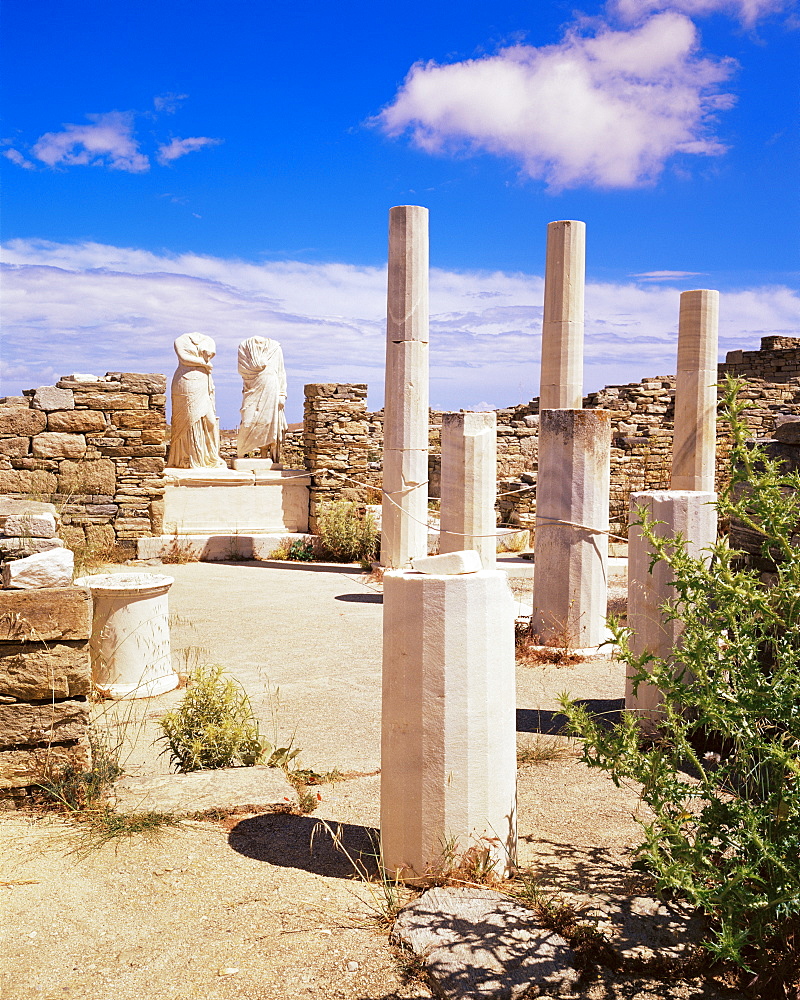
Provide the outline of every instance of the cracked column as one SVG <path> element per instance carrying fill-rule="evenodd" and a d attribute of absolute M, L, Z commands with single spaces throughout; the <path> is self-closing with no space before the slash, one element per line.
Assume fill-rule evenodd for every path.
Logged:
<path fill-rule="evenodd" d="M 717 522 L 716 493 L 708 491 L 667 490 L 631 493 L 630 502 L 628 558 L 628 596 L 627 623 L 631 630 L 630 646 L 634 654 L 639 656 L 646 652 L 663 659 L 668 659 L 679 644 L 683 624 L 679 617 L 670 621 L 661 608 L 676 597 L 672 572 L 665 561 L 657 561 L 650 572 L 651 546 L 637 525 L 643 509 L 653 523 L 653 530 L 658 538 L 674 538 L 679 533 L 686 542 L 688 554 L 696 558 L 709 558 L 704 554 L 716 541 Z M 659 689 L 645 682 L 640 684 L 635 698 L 630 672 L 626 679 L 625 705 L 627 710 L 636 711 L 643 720 L 656 720 L 661 699 Z"/>
<path fill-rule="evenodd" d="M 541 644 L 574 648 L 595 647 L 605 640 L 610 477 L 611 413 L 602 409 L 551 409 L 540 412 L 538 485 L 537 489 L 532 630 L 539 635 Z"/>
<path fill-rule="evenodd" d="M 384 866 L 409 882 L 441 869 L 448 859 L 472 849 L 491 862 L 500 875 L 508 872 L 516 857 L 516 744 L 513 600 L 504 571 L 481 569 L 478 554 L 467 551 L 414 561 L 423 572 L 387 571 L 384 576 L 383 672 L 381 764 L 381 841 Z M 452 573 L 436 572 L 444 563 Z"/>
<path fill-rule="evenodd" d="M 381 561 L 386 568 L 403 568 L 413 558 L 427 554 L 428 405 L 429 312 L 428 307 L 428 209 L 418 206 L 399 206 L 390 208 L 383 466 Z"/>
<path fill-rule="evenodd" d="M 441 491 L 440 552 L 471 550 L 478 551 L 484 569 L 494 569 L 496 565 L 496 516 L 495 512 L 497 463 L 496 432 L 496 414 L 492 412 L 444 413 L 442 420 L 441 441 Z"/>
<path fill-rule="evenodd" d="M 547 228 L 546 262 L 541 353 L 540 410 L 562 408 L 580 409 L 582 405 L 584 316 L 585 254 L 585 222 L 568 220 L 550 222 Z"/>
<path fill-rule="evenodd" d="M 680 304 L 671 489 L 676 490 L 713 491 L 715 487 L 718 331 L 719 292 L 715 290 L 692 290 L 680 293 Z"/>

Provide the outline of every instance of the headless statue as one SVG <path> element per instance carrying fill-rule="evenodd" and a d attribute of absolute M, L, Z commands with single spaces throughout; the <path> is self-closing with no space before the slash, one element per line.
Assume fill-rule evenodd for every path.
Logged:
<path fill-rule="evenodd" d="M 268 459 L 277 464 L 280 460 L 281 448 L 287 423 L 284 411 L 287 386 L 282 350 L 278 342 L 268 338 L 251 337 L 241 343 L 238 352 L 238 370 L 243 379 L 243 393 L 241 411 L 241 421 L 238 433 L 237 454 L 240 458 L 257 451 L 262 459 Z"/>
<path fill-rule="evenodd" d="M 215 399 L 211 360 L 216 354 L 215 342 L 209 337 L 196 332 L 182 335 L 175 340 L 174 347 L 179 363 L 172 380 L 171 393 L 172 404 L 171 435 L 168 466 L 175 468 L 226 468 L 226 464 L 219 454 L 219 433 L 215 410 Z"/>

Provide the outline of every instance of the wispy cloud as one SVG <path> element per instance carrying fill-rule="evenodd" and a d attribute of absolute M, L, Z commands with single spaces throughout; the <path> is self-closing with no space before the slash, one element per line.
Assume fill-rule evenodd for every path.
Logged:
<path fill-rule="evenodd" d="M 610 12 L 631 23 L 635 23 L 655 11 L 676 11 L 692 17 L 701 17 L 716 13 L 727 14 L 738 20 L 746 27 L 751 28 L 761 19 L 781 12 L 794 5 L 794 0 L 610 0 L 607 6 Z"/>
<path fill-rule="evenodd" d="M 91 124 L 87 125 L 65 124 L 61 132 L 49 132 L 42 135 L 32 148 L 33 155 L 48 166 L 98 165 L 133 173 L 146 172 L 150 166 L 148 157 L 141 152 L 133 133 L 134 117 L 132 112 L 113 111 L 103 114 L 86 114 Z"/>
<path fill-rule="evenodd" d="M 190 329 L 205 332 L 217 340 L 216 377 L 218 410 L 224 426 L 236 426 L 242 385 L 235 369 L 239 341 L 256 334 L 276 338 L 283 344 L 290 381 L 288 409 L 291 420 L 301 419 L 303 384 L 311 382 L 368 382 L 371 407 L 382 406 L 386 283 L 385 268 L 289 261 L 257 263 L 189 254 L 169 255 L 89 243 L 72 245 L 14 240 L 4 249 L 4 393 L 13 394 L 73 371 L 103 373 L 108 370 L 172 372 L 176 366 L 171 342 Z M 513 405 L 537 394 L 543 284 L 541 276 L 506 272 L 454 272 L 434 268 L 431 273 L 431 400 L 438 408 L 455 410 L 488 400 L 495 406 Z M 679 297 L 677 287 L 631 283 L 589 283 L 586 293 L 586 390 L 674 371 Z M 794 334 L 800 326 L 800 295 L 784 286 L 769 286 L 724 292 L 721 304 L 721 347 L 754 349 L 764 334 Z"/>
<path fill-rule="evenodd" d="M 674 281 L 683 279 L 689 277 L 701 276 L 704 272 L 685 271 L 677 270 L 656 270 L 652 271 L 632 274 L 631 277 L 644 281 Z"/>
<path fill-rule="evenodd" d="M 25 169 L 36 169 L 35 164 L 25 158 L 18 150 L 11 148 L 4 150 L 2 155 L 15 164 Z"/>
<path fill-rule="evenodd" d="M 189 94 L 181 94 L 169 92 L 162 95 L 156 96 L 153 102 L 156 112 L 175 113 L 184 101 L 188 99 Z"/>
<path fill-rule="evenodd" d="M 172 138 L 169 142 L 158 147 L 157 158 L 162 165 L 168 164 L 181 157 L 210 145 L 219 145 L 223 140 L 207 137 L 191 137 L 186 139 Z"/>
<path fill-rule="evenodd" d="M 695 24 L 680 13 L 664 12 L 629 30 L 614 30 L 602 21 L 593 28 L 569 27 L 561 43 L 542 47 L 516 44 L 488 57 L 449 64 L 419 63 L 412 67 L 393 102 L 373 120 L 391 137 L 408 132 L 415 146 L 430 153 L 483 151 L 516 159 L 529 177 L 544 180 L 552 191 L 575 187 L 628 188 L 654 181 L 672 155 L 717 156 L 727 148 L 713 133 L 715 113 L 732 105 L 735 98 L 719 89 L 735 70 L 734 60 L 700 57 Z"/>

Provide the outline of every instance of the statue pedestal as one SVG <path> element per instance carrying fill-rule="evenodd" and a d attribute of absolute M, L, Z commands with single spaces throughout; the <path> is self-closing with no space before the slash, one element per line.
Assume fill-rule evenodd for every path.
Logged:
<path fill-rule="evenodd" d="M 265 471 L 249 469 L 184 469 L 166 468 L 164 474 L 166 479 L 164 529 L 165 535 L 228 535 L 308 532 L 308 519 L 310 475 L 304 470 L 270 469 Z"/>

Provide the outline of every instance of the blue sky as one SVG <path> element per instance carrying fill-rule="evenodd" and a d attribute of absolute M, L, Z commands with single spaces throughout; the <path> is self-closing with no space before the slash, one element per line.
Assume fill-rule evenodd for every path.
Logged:
<path fill-rule="evenodd" d="M 371 406 L 382 406 L 387 212 L 394 204 L 425 204 L 431 211 L 431 401 L 440 408 L 512 405 L 537 393 L 546 222 L 571 217 L 587 222 L 586 390 L 673 371 L 679 290 L 704 286 L 721 289 L 721 350 L 757 347 L 760 335 L 800 333 L 797 99 L 800 17 L 792 0 L 606 0 L 576 8 L 561 2 L 375 4 L 277 0 L 141 0 L 127 5 L 90 0 L 5 0 L 2 123 L 3 395 L 50 382 L 64 373 L 127 370 L 172 372 L 174 337 L 195 329 L 215 337 L 218 409 L 224 427 L 237 425 L 240 388 L 235 359 L 239 340 L 258 333 L 281 340 L 290 377 L 289 418 L 300 420 L 304 382 L 368 381 Z"/>

